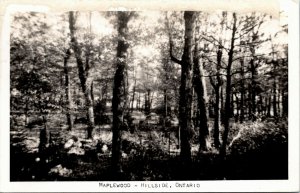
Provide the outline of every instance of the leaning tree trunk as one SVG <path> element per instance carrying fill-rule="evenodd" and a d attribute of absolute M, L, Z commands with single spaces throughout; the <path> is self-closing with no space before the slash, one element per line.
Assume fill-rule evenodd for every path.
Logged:
<path fill-rule="evenodd" d="M 73 12 L 69 12 L 69 25 L 71 40 L 72 48 L 73 48 L 77 64 L 78 69 L 78 73 L 81 85 L 82 91 L 84 95 L 86 104 L 85 105 L 87 113 L 88 122 L 87 135 L 88 138 L 92 138 L 92 132 L 94 128 L 95 123 L 94 122 L 94 115 L 93 104 L 91 96 L 91 94 L 87 81 L 89 65 L 90 64 L 86 63 L 86 68 L 84 68 L 84 64 L 81 57 L 81 50 L 76 38 L 75 37 L 75 20 Z"/>
<path fill-rule="evenodd" d="M 122 172 L 121 161 L 121 129 L 123 122 L 123 114 L 125 109 L 126 103 L 126 73 L 127 51 L 129 45 L 127 41 L 128 37 L 128 27 L 127 25 L 130 18 L 131 12 L 118 12 L 118 34 L 117 57 L 117 68 L 115 72 L 114 78 L 113 95 L 112 101 L 113 121 L 113 125 L 112 132 L 113 130 L 112 145 L 112 168 L 114 172 L 118 175 Z"/>
<path fill-rule="evenodd" d="M 65 86 L 66 104 L 66 110 L 67 110 L 66 114 L 68 126 L 68 130 L 71 131 L 73 127 L 73 120 L 70 110 L 71 112 L 72 104 L 72 99 L 70 89 L 69 76 L 69 72 L 67 64 L 70 57 L 70 49 L 68 49 L 64 57 L 64 68 L 65 82 Z"/>

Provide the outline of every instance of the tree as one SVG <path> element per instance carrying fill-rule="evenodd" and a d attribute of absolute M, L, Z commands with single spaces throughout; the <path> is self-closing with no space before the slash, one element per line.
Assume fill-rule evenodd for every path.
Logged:
<path fill-rule="evenodd" d="M 73 120 L 71 112 L 70 112 L 72 108 L 72 98 L 70 90 L 69 72 L 68 65 L 68 61 L 70 57 L 71 54 L 70 49 L 67 49 L 66 53 L 64 57 L 64 68 L 65 82 L 65 86 L 66 104 L 66 113 L 68 126 L 68 130 L 72 130 L 73 126 Z"/>
<path fill-rule="evenodd" d="M 195 28 L 196 12 L 190 11 L 184 11 L 184 23 L 185 27 L 184 42 L 184 47 L 183 54 L 181 60 L 180 60 L 173 56 L 172 50 L 173 44 L 172 46 L 171 35 L 170 38 L 170 56 L 172 61 L 181 65 L 181 80 L 180 89 L 179 114 L 180 136 L 180 148 L 181 146 L 180 157 L 184 164 L 186 164 L 191 161 L 191 153 L 190 138 L 190 134 L 192 126 L 191 116 L 192 94 L 192 89 L 193 69 L 194 63 L 193 59 L 195 42 Z"/>
<path fill-rule="evenodd" d="M 127 59 L 128 55 L 127 50 L 129 48 L 128 37 L 128 23 L 130 19 L 134 13 L 132 12 L 121 12 L 121 11 L 117 13 L 117 18 L 118 24 L 117 28 L 118 34 L 118 40 L 116 58 L 117 58 L 116 63 L 117 68 L 116 69 L 114 77 L 113 92 L 112 104 L 113 118 L 113 125 L 112 129 L 113 133 L 112 142 L 112 168 L 115 173 L 118 174 L 122 172 L 121 161 L 121 130 L 123 123 L 124 112 L 127 107 L 127 101 L 126 97 L 127 97 L 126 73 Z"/>
<path fill-rule="evenodd" d="M 209 135 L 208 122 L 207 116 L 206 99 L 205 100 L 206 94 L 206 87 L 204 86 L 205 82 L 203 75 L 204 75 L 203 70 L 202 64 L 200 62 L 200 55 L 199 42 L 199 37 L 197 34 L 196 40 L 193 59 L 194 66 L 193 67 L 193 85 L 197 94 L 197 100 L 198 110 L 200 114 L 199 118 L 200 118 L 199 140 L 200 142 L 200 151 L 206 151 L 209 145 L 208 139 Z M 197 30 L 195 31 L 199 31 L 199 26 L 196 26 Z"/>
<path fill-rule="evenodd" d="M 69 12 L 69 26 L 71 39 L 71 43 L 75 56 L 77 64 L 78 70 L 78 75 L 80 80 L 82 91 L 84 94 L 86 104 L 86 108 L 88 121 L 87 136 L 88 138 L 92 138 L 92 132 L 94 128 L 95 123 L 94 122 L 94 113 L 92 100 L 91 96 L 90 87 L 87 80 L 89 74 L 90 64 L 91 66 L 89 59 L 89 50 L 88 52 L 87 50 L 85 66 L 84 64 L 81 56 L 82 52 L 80 47 L 75 36 L 75 30 L 76 32 L 75 25 L 75 21 L 74 12 Z"/>
<path fill-rule="evenodd" d="M 223 143 L 220 150 L 220 155 L 222 159 L 225 159 L 226 153 L 227 142 L 229 130 L 229 125 L 231 106 L 230 107 L 231 101 L 231 91 L 232 87 L 231 82 L 231 69 L 233 61 L 233 56 L 234 52 L 235 42 L 236 37 L 235 37 L 237 30 L 237 18 L 236 13 L 233 13 L 232 33 L 231 36 L 230 48 L 228 54 L 228 61 L 226 69 L 226 85 L 225 104 L 225 109 L 224 122 L 224 126 Z"/>

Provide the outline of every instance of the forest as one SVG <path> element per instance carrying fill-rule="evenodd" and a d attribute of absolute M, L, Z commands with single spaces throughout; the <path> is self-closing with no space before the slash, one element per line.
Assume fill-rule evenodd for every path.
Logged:
<path fill-rule="evenodd" d="M 10 181 L 84 181 L 115 180 L 119 181 L 202 180 L 239 180 L 288 179 L 288 36 L 287 13 L 281 11 L 278 17 L 259 12 L 229 12 L 220 10 L 213 12 L 187 11 L 91 11 L 81 12 L 75 11 L 55 13 L 29 12 L 18 12 L 11 16 L 10 31 Z"/>

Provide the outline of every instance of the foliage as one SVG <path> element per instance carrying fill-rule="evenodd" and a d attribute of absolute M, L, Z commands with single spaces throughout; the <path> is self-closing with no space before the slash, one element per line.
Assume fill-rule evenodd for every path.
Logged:
<path fill-rule="evenodd" d="M 234 155 L 239 155 L 246 154 L 253 151 L 255 152 L 260 151 L 268 151 L 268 148 L 274 148 L 281 145 L 287 144 L 288 140 L 288 127 L 285 121 L 276 124 L 272 122 L 261 122 L 255 121 L 257 122 L 250 122 L 242 124 L 238 124 L 236 127 L 240 129 L 237 134 L 233 136 L 233 138 L 229 146 L 230 153 Z"/>

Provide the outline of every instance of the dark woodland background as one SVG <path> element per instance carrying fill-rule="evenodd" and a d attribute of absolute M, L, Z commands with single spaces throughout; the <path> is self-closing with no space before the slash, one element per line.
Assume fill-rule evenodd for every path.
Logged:
<path fill-rule="evenodd" d="M 281 22 L 268 15 L 254 12 L 245 14 L 226 12 L 207 13 L 190 11 L 178 12 L 156 12 L 72 12 L 56 14 L 31 12 L 15 14 L 12 18 L 10 41 L 10 111 L 10 171 L 11 181 L 98 180 L 232 180 L 255 179 L 288 179 L 288 66 L 287 25 L 283 21 L 286 16 L 284 12 L 280 13 Z"/>

